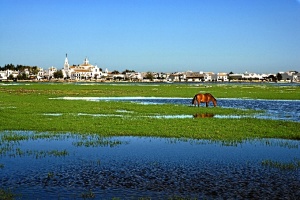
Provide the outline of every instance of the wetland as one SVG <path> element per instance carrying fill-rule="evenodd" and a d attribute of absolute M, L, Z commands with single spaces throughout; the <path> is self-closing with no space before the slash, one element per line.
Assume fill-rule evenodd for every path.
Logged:
<path fill-rule="evenodd" d="M 234 115 L 216 115 L 208 113 L 196 113 L 193 115 L 158 115 L 154 117 L 161 118 L 189 118 L 196 117 L 204 118 L 208 117 L 225 118 L 233 118 L 250 117 L 263 119 L 284 120 L 300 122 L 300 100 L 273 100 L 251 99 L 220 98 L 218 101 L 218 106 L 225 108 L 237 108 L 243 110 L 254 110 L 263 111 L 265 112 L 260 112 L 255 115 L 246 115 L 242 116 Z M 73 100 L 96 101 L 116 101 L 114 102 L 122 101 L 136 103 L 146 105 L 150 104 L 152 105 L 163 104 L 186 105 L 191 106 L 191 98 L 177 98 L 151 97 L 64 97 L 56 99 Z M 119 110 L 115 111 L 117 112 L 122 113 L 127 113 L 133 111 Z M 202 112 L 199 109 L 194 112 Z M 114 115 L 117 116 L 123 116 L 121 115 Z M 209 105 L 212 106 L 212 103 Z"/>
<path fill-rule="evenodd" d="M 261 84 L 73 84 L 56 83 L 52 84 L 5 84 L 0 84 L 0 157 L 0 193 L 16 199 L 122 199 L 126 198 L 137 199 L 212 199 L 219 198 L 242 199 L 262 198 L 295 199 L 299 196 L 300 178 L 299 126 L 300 100 L 300 88 L 298 84 L 277 85 Z M 195 107 L 191 105 L 192 96 L 200 92 L 210 92 L 218 99 L 218 107 Z"/>
<path fill-rule="evenodd" d="M 300 194 L 299 188 L 300 182 L 300 156 L 299 141 L 274 139 L 266 139 L 227 143 L 207 140 L 142 137 L 117 137 L 103 138 L 97 135 L 84 136 L 71 134 L 55 135 L 44 133 L 40 134 L 29 132 L 1 132 L 1 161 L 3 165 L 0 177 L 2 187 L 9 188 L 16 194 L 21 194 L 20 199 L 67 199 L 94 198 L 99 199 L 128 198 L 132 199 L 147 198 L 157 199 L 180 198 L 200 199 L 211 198 L 246 199 L 259 198 L 282 199 L 296 199 Z M 11 135 L 24 138 L 17 142 L 8 144 L 8 139 Z"/>

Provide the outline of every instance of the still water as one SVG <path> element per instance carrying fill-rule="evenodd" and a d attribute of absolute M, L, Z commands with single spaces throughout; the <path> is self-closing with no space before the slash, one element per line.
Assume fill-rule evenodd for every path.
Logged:
<path fill-rule="evenodd" d="M 250 109 L 263 111 L 265 112 L 258 115 L 251 116 L 261 119 L 284 120 L 300 122 L 300 100 L 272 100 L 250 99 L 222 98 L 219 98 L 217 101 L 217 106 L 225 108 Z M 97 101 L 128 101 L 133 103 L 146 104 L 171 104 L 191 106 L 192 98 L 165 97 L 63 97 L 57 99 L 74 100 Z M 193 117 L 191 116 L 176 116 L 179 117 Z M 200 107 L 197 111 L 202 112 Z M 201 106 L 206 106 L 202 102 Z M 213 106 L 211 102 L 209 106 Z M 217 117 L 223 117 L 221 116 L 214 116 Z"/>
<path fill-rule="evenodd" d="M 124 199 L 137 199 L 142 197 L 156 199 L 176 198 L 183 197 L 201 199 L 205 198 L 212 199 L 220 198 L 231 199 L 250 199 L 254 198 L 279 199 L 297 199 L 300 195 L 300 141 L 271 139 L 255 140 L 232 143 L 217 142 L 205 140 L 188 140 L 142 137 L 120 137 L 104 138 L 95 135 L 85 136 L 67 134 L 50 136 L 46 133 L 20 132 L 0 132 L 1 157 L 0 164 L 0 188 L 9 189 L 20 199 L 80 199 L 84 198 L 105 199 L 119 198 Z M 9 135 L 20 139 L 17 141 L 11 141 Z"/>

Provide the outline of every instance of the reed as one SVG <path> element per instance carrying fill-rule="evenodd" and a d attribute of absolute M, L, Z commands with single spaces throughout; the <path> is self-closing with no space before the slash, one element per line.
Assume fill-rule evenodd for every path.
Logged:
<path fill-rule="evenodd" d="M 265 160 L 261 162 L 262 166 L 273 168 L 276 168 L 282 170 L 296 170 L 300 168 L 300 160 L 295 158 L 293 161 L 288 162 L 284 162 L 269 160 Z"/>
<path fill-rule="evenodd" d="M 21 195 L 14 194 L 10 189 L 6 189 L 0 188 L 0 199 L 3 200 L 13 200 L 17 198 L 15 197 L 20 197 Z"/>

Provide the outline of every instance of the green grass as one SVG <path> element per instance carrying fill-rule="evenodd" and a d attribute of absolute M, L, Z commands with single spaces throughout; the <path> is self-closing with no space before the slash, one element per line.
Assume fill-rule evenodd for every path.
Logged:
<path fill-rule="evenodd" d="M 244 115 L 248 116 L 258 112 L 251 110 L 228 109 L 217 107 L 202 108 L 189 107 L 191 100 L 187 100 L 187 105 L 143 105 L 124 102 L 101 101 L 97 102 L 77 100 L 71 101 L 50 98 L 64 97 L 68 96 L 75 97 L 120 97 L 124 96 L 185 97 L 192 98 L 198 92 L 210 92 L 217 98 L 292 99 L 299 99 L 300 86 L 279 86 L 261 84 L 247 85 L 232 84 L 228 85 L 216 84 L 147 84 L 108 84 L 88 85 L 66 84 L 58 83 L 56 84 L 40 84 L 0 85 L 0 130 L 18 130 L 44 132 L 71 133 L 89 134 L 94 133 L 104 136 L 142 136 L 188 138 L 219 140 L 240 140 L 252 138 L 271 138 L 300 139 L 299 123 L 295 122 L 266 120 L 250 118 L 230 119 L 206 118 L 190 118 L 178 119 L 152 118 L 148 116 L 175 115 L 193 115 L 197 113 L 209 113 L 223 115 Z M 109 117 L 97 116 L 91 114 L 108 114 L 113 116 Z M 117 112 L 120 110 L 128 111 L 123 113 Z M 48 114 L 60 114 L 58 116 Z M 81 113 L 88 115 L 79 115 Z"/>
<path fill-rule="evenodd" d="M 270 160 L 263 160 L 261 164 L 266 167 L 275 168 L 283 170 L 296 170 L 300 168 L 300 160 L 299 160 L 295 158 L 293 161 L 289 162 L 282 162 Z"/>
<path fill-rule="evenodd" d="M 21 95 L 30 95 L 32 94 L 50 96 L 50 97 L 57 96 L 97 96 L 95 97 L 104 96 L 112 97 L 127 96 L 144 96 L 167 97 L 192 97 L 197 93 L 212 93 L 217 98 L 237 98 L 270 99 L 300 99 L 300 88 L 298 85 L 292 86 L 278 86 L 270 84 L 216 84 L 218 83 L 210 84 L 132 84 L 73 84 L 65 83 L 49 84 L 29 83 L 31 84 L 9 85 L 4 84 L 0 85 L 0 91 L 13 93 Z"/>
<path fill-rule="evenodd" d="M 16 199 L 17 196 L 20 196 L 15 194 L 11 191 L 9 190 L 7 190 L 0 188 L 0 200 L 11 200 Z"/>

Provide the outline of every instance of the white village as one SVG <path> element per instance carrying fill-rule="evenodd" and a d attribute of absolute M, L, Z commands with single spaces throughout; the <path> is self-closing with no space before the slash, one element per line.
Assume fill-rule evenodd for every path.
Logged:
<path fill-rule="evenodd" d="M 22 80 L 33 81 L 100 81 L 98 82 L 117 81 L 142 82 L 217 82 L 228 82 L 232 81 L 239 82 L 289 82 L 300 83 L 300 74 L 298 71 L 292 70 L 285 72 L 279 72 L 276 74 L 269 73 L 261 74 L 253 72 L 236 73 L 230 72 L 205 72 L 201 71 L 195 72 L 191 71 L 179 72 L 136 72 L 132 70 L 127 70 L 121 73 L 115 70 L 110 72 L 107 68 L 104 70 L 96 65 L 91 64 L 87 57 L 84 59 L 82 64 L 74 65 L 70 65 L 67 54 L 66 55 L 63 67 L 59 69 L 53 66 L 46 69 L 38 67 L 24 67 L 20 70 L 16 69 L 12 69 L 9 65 L 6 65 L 0 69 L 0 81 L 18 81 Z"/>

